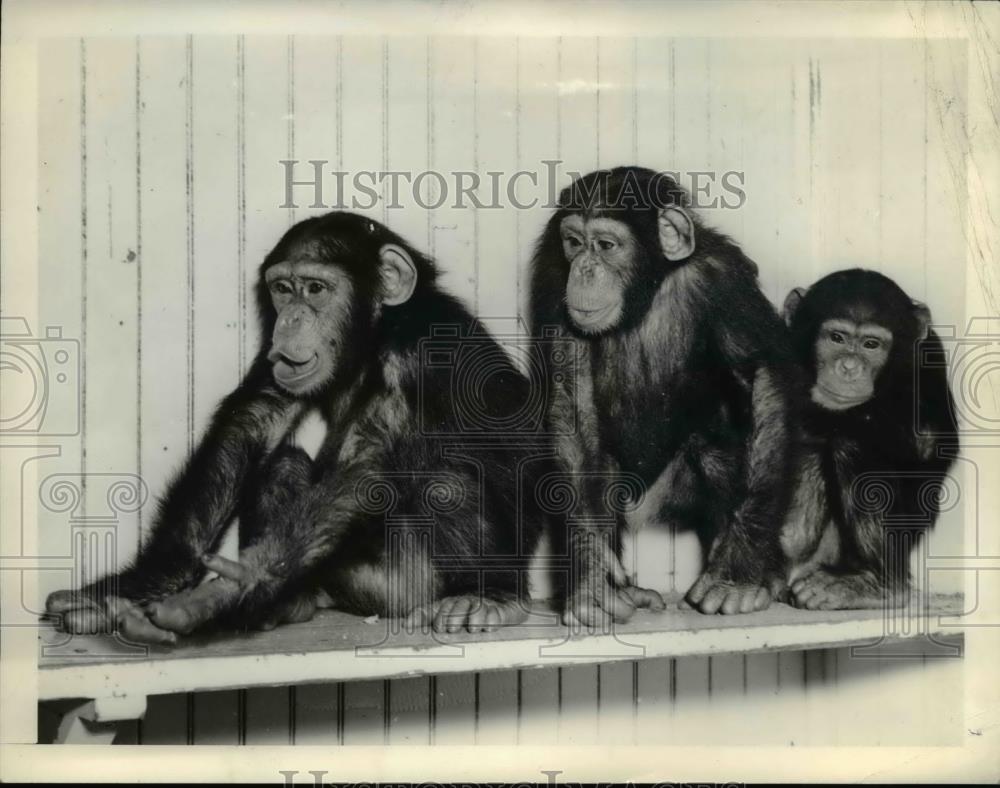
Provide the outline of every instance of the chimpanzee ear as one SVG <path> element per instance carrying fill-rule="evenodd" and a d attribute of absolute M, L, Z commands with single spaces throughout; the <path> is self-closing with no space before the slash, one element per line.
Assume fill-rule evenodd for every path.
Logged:
<path fill-rule="evenodd" d="M 926 339 L 930 331 L 932 320 L 931 313 L 927 305 L 914 299 L 913 304 L 913 313 L 917 326 L 917 339 L 920 340 Z"/>
<path fill-rule="evenodd" d="M 416 286 L 417 280 L 417 269 L 410 256 L 403 247 L 393 244 L 386 244 L 379 250 L 380 265 L 379 269 L 382 285 L 381 302 L 386 305 L 392 306 L 404 303 L 410 298 Z"/>
<path fill-rule="evenodd" d="M 783 307 L 783 317 L 787 325 L 791 326 L 794 317 L 806 293 L 805 288 L 799 287 L 791 290 L 786 297 Z"/>
<path fill-rule="evenodd" d="M 658 234 L 662 253 L 667 260 L 678 261 L 689 257 L 695 252 L 695 229 L 694 224 L 687 212 L 679 206 L 671 206 L 660 209 L 658 219 Z"/>

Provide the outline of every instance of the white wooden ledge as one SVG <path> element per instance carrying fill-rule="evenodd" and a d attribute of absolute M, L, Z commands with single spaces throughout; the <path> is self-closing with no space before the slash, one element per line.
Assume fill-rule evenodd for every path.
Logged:
<path fill-rule="evenodd" d="M 631 621 L 603 634 L 571 635 L 546 605 L 538 603 L 526 624 L 486 635 L 391 632 L 395 622 L 366 623 L 362 618 L 323 610 L 311 621 L 269 631 L 192 640 L 173 650 L 129 646 L 109 636 L 68 636 L 48 628 L 40 631 L 39 700 L 78 698 L 117 702 L 122 709 L 141 707 L 146 695 L 351 680 L 670 657 L 876 645 L 891 652 L 892 644 L 914 639 L 921 650 L 956 655 L 963 599 L 958 595 L 932 597 L 921 615 L 905 615 L 897 611 L 802 611 L 778 604 L 760 613 L 732 616 L 709 616 L 677 608 L 675 597 L 663 613 L 638 612 Z M 96 719 L 114 719 L 114 713 L 107 711 Z"/>

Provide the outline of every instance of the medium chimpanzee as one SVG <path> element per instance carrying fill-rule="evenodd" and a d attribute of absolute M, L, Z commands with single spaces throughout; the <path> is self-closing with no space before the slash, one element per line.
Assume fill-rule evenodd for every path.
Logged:
<path fill-rule="evenodd" d="M 926 305 L 912 301 L 890 278 L 873 271 L 854 269 L 829 274 L 806 291 L 797 287 L 785 300 L 785 316 L 809 388 L 802 421 L 803 435 L 798 487 L 781 540 L 790 562 L 790 602 L 809 609 L 863 608 L 903 605 L 910 593 L 910 551 L 939 514 L 938 491 L 958 451 L 957 429 L 940 338 L 929 328 L 931 317 Z M 928 355 L 936 359 L 934 364 L 918 363 Z"/>
<path fill-rule="evenodd" d="M 517 465 L 510 448 L 518 433 L 535 434 L 543 416 L 539 407 L 532 417 L 530 385 L 491 336 L 474 330 L 469 311 L 437 287 L 435 266 L 385 226 L 354 214 L 336 212 L 302 221 L 289 230 L 261 265 L 257 293 L 264 342 L 241 386 L 222 401 L 202 442 L 164 497 L 151 535 L 128 570 L 75 592 L 59 590 L 48 597 L 47 610 L 70 632 L 118 630 L 137 642 L 173 643 L 177 635 L 208 626 L 262 627 L 311 617 L 319 599 L 356 613 L 409 616 L 409 624 L 433 624 L 435 629 L 482 631 L 521 621 L 526 614 L 525 570 L 541 530 L 530 501 L 518 501 Z M 328 425 L 328 433 L 314 463 L 290 438 L 310 408 L 318 409 Z M 462 362 L 425 364 L 420 344 L 440 327 L 456 338 Z M 228 522 L 238 513 L 241 521 L 241 552 L 237 563 L 212 554 Z M 505 426 L 505 432 L 463 441 L 471 419 Z M 455 378 L 457 363 L 473 367 L 465 375 L 491 383 L 465 392 Z M 414 518 L 425 526 L 429 510 L 435 519 L 429 539 L 412 539 Z M 220 577 L 198 584 L 208 568 Z"/>
<path fill-rule="evenodd" d="M 621 515 L 611 535 L 587 527 L 608 515 L 588 480 L 618 473 L 637 475 L 646 489 L 642 509 L 652 518 L 694 525 L 708 553 L 704 571 L 686 595 L 687 602 L 705 613 L 739 613 L 766 608 L 783 583 L 783 561 L 778 537 L 790 494 L 792 473 L 791 354 L 782 321 L 758 287 L 756 265 L 729 239 L 703 225 L 691 208 L 688 194 L 668 175 L 635 166 L 591 172 L 565 188 L 537 246 L 532 270 L 531 317 L 536 337 L 548 329 L 575 338 L 576 366 L 548 392 L 548 412 L 563 472 L 576 479 L 584 511 L 567 524 L 571 570 L 563 619 L 589 625 L 627 619 L 638 606 L 663 607 L 659 594 L 629 585 L 620 563 Z M 566 529 L 558 529 L 554 542 L 561 552 Z"/>

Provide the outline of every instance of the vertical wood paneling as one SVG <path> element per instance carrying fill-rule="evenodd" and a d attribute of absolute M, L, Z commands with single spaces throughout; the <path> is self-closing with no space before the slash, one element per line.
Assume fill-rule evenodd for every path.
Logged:
<path fill-rule="evenodd" d="M 239 732 L 244 744 L 290 744 L 291 730 L 289 715 L 289 689 L 284 687 L 266 687 L 246 691 L 245 699 L 245 730 Z"/>
<path fill-rule="evenodd" d="M 598 734 L 599 667 L 588 665 L 561 667 L 558 739 L 560 744 L 583 744 L 596 741 Z"/>
<path fill-rule="evenodd" d="M 881 271 L 894 279 L 914 298 L 922 300 L 927 298 L 923 257 L 926 217 L 923 210 L 925 197 L 924 190 L 926 173 L 923 165 L 926 131 L 925 103 L 924 46 L 919 40 L 900 39 L 880 42 L 880 74 L 881 190 L 879 204 L 879 227 Z"/>
<path fill-rule="evenodd" d="M 492 671 L 479 674 L 478 707 L 476 730 L 476 744 L 515 744 L 517 740 L 517 725 L 521 695 L 519 682 L 521 671 Z"/>
<path fill-rule="evenodd" d="M 350 682 L 344 684 L 344 701 L 342 714 L 343 726 L 343 743 L 347 745 L 362 744 L 385 744 L 387 734 L 386 717 L 386 687 L 392 683 L 378 680 Z"/>
<path fill-rule="evenodd" d="M 385 143 L 388 170 L 407 174 L 398 176 L 398 199 L 392 203 L 391 183 L 385 184 L 384 199 L 387 204 L 385 219 L 389 226 L 418 248 L 426 252 L 429 248 L 428 223 L 426 212 L 418 207 L 412 182 L 420 173 L 429 169 L 430 155 L 429 148 L 430 129 L 428 118 L 431 112 L 428 102 L 428 46 L 424 38 L 390 38 L 386 40 L 387 54 L 386 114 L 387 126 L 390 130 Z"/>
<path fill-rule="evenodd" d="M 676 660 L 664 658 L 643 660 L 638 663 L 638 678 L 636 720 L 636 744 L 643 745 L 672 742 L 671 731 L 675 708 L 673 703 L 675 690 L 674 677 Z"/>
<path fill-rule="evenodd" d="M 66 38 L 54 41 L 39 64 L 38 96 L 39 124 L 38 206 L 39 210 L 38 277 L 46 295 L 37 302 L 38 324 L 31 329 L 44 335 L 42 326 L 60 327 L 64 339 L 80 341 L 82 334 L 83 309 L 80 297 L 84 273 L 83 246 L 83 165 L 82 100 L 86 82 L 83 40 Z M 72 530 L 65 513 L 51 511 L 41 505 L 38 510 L 38 548 L 41 555 L 71 555 Z M 58 468 L 62 471 L 75 474 L 81 470 L 82 455 L 80 434 L 64 440 Z M 43 572 L 39 584 L 51 583 L 42 592 L 80 582 L 84 578 L 65 572 Z M 60 228 L 59 232 L 44 232 L 47 227 Z M 4 317 L 18 317 L 19 311 L 12 311 Z M 77 413 L 74 427 L 78 427 L 81 414 Z M 80 381 L 71 381 L 70 386 L 80 386 Z M 81 365 L 86 362 L 81 347 Z"/>
<path fill-rule="evenodd" d="M 86 425 L 84 448 L 85 490 L 84 504 L 89 517 L 111 516 L 108 500 L 109 476 L 132 470 L 135 454 L 136 398 L 115 396 L 119 388 L 136 391 L 137 366 L 130 361 L 135 358 L 137 329 L 135 252 L 136 226 L 135 40 L 123 38 L 99 43 L 99 56 L 87 60 L 86 117 L 86 280 L 82 303 L 85 311 L 84 378 Z M 119 512 L 116 542 L 118 566 L 126 563 L 138 547 L 136 517 L 131 513 Z"/>
<path fill-rule="evenodd" d="M 431 681 L 429 676 L 389 681 L 390 695 L 388 729 L 388 744 L 430 744 L 431 715 L 430 717 Z"/>
<path fill-rule="evenodd" d="M 297 693 L 295 725 L 296 735 L 295 743 L 302 745 L 331 745 L 339 743 L 338 723 L 340 714 L 339 697 L 339 684 L 331 683 L 300 686 Z"/>
<path fill-rule="evenodd" d="M 612 744 L 632 744 L 635 740 L 635 696 L 637 692 L 637 683 L 636 662 L 618 662 L 599 666 L 598 731 L 600 740 Z"/>
<path fill-rule="evenodd" d="M 518 91 L 515 84 L 517 78 L 517 46 L 512 46 L 510 39 L 481 40 L 474 51 L 475 79 L 475 149 L 470 169 L 482 177 L 484 183 L 476 192 L 482 204 L 491 205 L 495 201 L 487 172 L 513 173 L 518 167 Z M 517 317 L 518 211 L 504 207 L 465 210 L 463 222 L 472 220 L 475 233 L 476 285 L 476 313 L 484 318 L 497 318 L 495 331 L 510 334 L 515 326 L 513 319 Z M 506 195 L 501 191 L 502 204 L 506 204 Z"/>
<path fill-rule="evenodd" d="M 430 38 L 428 98 L 431 112 L 430 171 L 440 173 L 449 183 L 443 188 L 432 176 L 427 179 L 429 189 L 425 204 L 431 206 L 429 243 L 432 254 L 440 260 L 442 265 L 441 283 L 476 310 L 478 262 L 476 256 L 477 223 L 471 212 L 455 207 L 456 198 L 453 172 L 471 170 L 477 153 L 474 68 L 477 46 L 470 37 Z"/>
<path fill-rule="evenodd" d="M 561 669 L 557 668 L 521 670 L 520 709 L 518 729 L 518 742 L 524 744 L 555 744 L 558 740 L 558 729 L 560 693 Z"/>
<path fill-rule="evenodd" d="M 598 51 L 595 38 L 562 38 L 559 50 L 559 121 L 560 125 L 559 148 L 565 172 L 585 173 L 597 167 L 600 156 L 598 132 L 599 68 Z"/>
<path fill-rule="evenodd" d="M 738 239 L 760 266 L 763 290 L 778 304 L 788 290 L 850 263 L 882 270 L 930 305 L 938 322 L 963 325 L 966 44 L 948 40 L 760 41 L 498 38 L 160 37 L 53 42 L 40 65 L 40 317 L 83 343 L 85 407 L 80 442 L 66 441 L 65 466 L 91 473 L 140 473 L 156 497 L 199 437 L 215 405 L 244 372 L 259 342 L 251 289 L 260 260 L 290 223 L 316 213 L 311 187 L 295 188 L 296 209 L 283 208 L 283 158 L 300 160 L 295 179 L 312 178 L 310 159 L 326 160 L 323 196 L 329 206 L 337 197 L 332 170 L 348 171 L 346 196 L 365 197 L 349 184 L 357 172 L 437 170 L 448 178 L 448 199 L 432 211 L 415 206 L 403 178 L 399 207 L 387 206 L 388 183 L 363 179 L 383 200 L 366 211 L 441 259 L 444 285 L 485 317 L 510 318 L 524 305 L 524 268 L 547 211 L 455 207 L 455 171 L 478 173 L 480 200 L 492 199 L 488 171 L 538 171 L 539 187 L 519 189 L 519 196 L 547 198 L 543 159 L 562 159 L 561 173 L 634 162 L 661 169 L 744 171 L 747 202 L 740 210 L 709 209 L 706 220 Z M 149 714 L 133 735 L 144 743 L 448 743 L 631 742 L 815 744 L 940 743 L 950 735 L 954 706 L 934 699 L 959 694 L 961 666 L 951 661 L 876 660 L 839 651 L 627 663 L 150 698 Z M 698 574 L 701 555 L 694 535 L 650 527 L 635 538 L 627 557 L 642 584 L 684 590 Z M 118 560 L 128 559 L 148 527 L 151 506 L 132 517 L 120 516 Z M 931 549 L 952 555 L 962 549 L 958 512 L 943 517 Z M 64 551 L 65 520 L 45 519 L 41 543 Z M 88 514 L 105 505 L 104 492 L 92 479 L 85 494 Z M 423 200 L 440 196 L 432 178 L 424 179 Z M 748 705 L 769 724 L 746 725 Z"/>
<path fill-rule="evenodd" d="M 449 674 L 436 677 L 432 681 L 432 713 L 434 721 L 432 728 L 432 742 L 436 744 L 473 744 L 476 740 L 476 731 L 479 682 L 480 674 Z"/>

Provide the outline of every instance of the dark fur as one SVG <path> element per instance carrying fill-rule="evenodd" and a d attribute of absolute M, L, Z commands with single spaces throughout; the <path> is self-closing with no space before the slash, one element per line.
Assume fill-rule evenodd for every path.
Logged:
<path fill-rule="evenodd" d="M 458 301 L 438 288 L 434 264 L 386 227 L 354 214 L 333 213 L 303 221 L 291 228 L 262 263 L 257 289 L 262 346 L 242 384 L 220 404 L 200 445 L 165 494 L 150 537 L 128 569 L 82 591 L 99 602 L 109 592 L 142 604 L 190 589 L 205 575 L 200 557 L 216 548 L 226 525 L 238 512 L 241 518 L 241 563 L 250 571 L 237 599 L 227 600 L 213 617 L 240 626 L 254 626 L 274 617 L 319 586 L 327 590 L 337 606 L 362 614 L 402 615 L 441 596 L 480 592 L 503 601 L 526 599 L 525 570 L 541 530 L 531 507 L 517 499 L 519 465 L 509 436 L 476 438 L 475 447 L 460 438 L 459 412 L 447 368 L 421 367 L 420 342 L 438 325 L 456 326 L 465 338 L 475 329 L 473 318 Z M 345 347 L 335 379 L 318 393 L 298 400 L 274 383 L 267 355 L 276 317 L 263 273 L 302 244 L 320 241 L 323 262 L 348 272 L 356 293 L 345 336 L 327 338 Z M 529 396 L 528 383 L 490 336 L 478 330 L 470 341 L 479 349 L 489 345 L 493 384 L 480 391 L 484 411 L 497 418 L 520 410 Z M 372 307 L 379 287 L 378 253 L 385 243 L 406 249 L 418 271 L 416 290 L 404 304 Z M 318 407 L 329 430 L 315 461 L 286 441 L 310 406 Z M 364 485 L 380 479 L 392 487 L 395 503 L 387 503 Z M 430 534 L 428 544 L 409 538 L 422 531 Z M 390 556 L 387 542 L 405 545 Z M 461 503 L 437 505 L 450 494 Z M 429 494 L 426 484 L 439 483 Z"/>
<path fill-rule="evenodd" d="M 910 552 L 937 520 L 940 505 L 930 490 L 942 484 L 959 448 L 953 402 L 944 365 L 914 365 L 928 354 L 944 360 L 942 341 L 932 330 L 920 341 L 921 324 L 913 302 L 890 278 L 873 271 L 851 269 L 825 276 L 808 290 L 789 322 L 795 351 L 805 374 L 803 391 L 803 461 L 793 514 L 782 538 L 796 573 L 804 577 L 816 566 L 847 584 L 839 595 L 845 607 L 869 607 L 904 600 L 910 581 Z M 825 320 L 840 317 L 879 324 L 893 333 L 890 355 L 875 381 L 874 395 L 866 402 L 843 411 L 830 411 L 810 401 L 808 390 L 816 379 L 815 350 L 819 328 Z M 821 548 L 817 544 L 830 524 L 834 529 Z"/>
<path fill-rule="evenodd" d="M 626 291 L 623 319 L 615 330 L 598 338 L 577 336 L 577 376 L 551 388 L 549 414 L 553 424 L 579 424 L 575 434 L 560 439 L 559 454 L 564 469 L 572 473 L 625 471 L 639 475 L 648 488 L 665 474 L 665 494 L 655 515 L 695 527 L 711 552 L 707 569 L 722 582 L 766 585 L 783 572 L 778 533 L 787 504 L 791 473 L 790 352 L 780 318 L 758 288 L 756 267 L 730 239 L 704 226 L 688 207 L 696 228 L 696 250 L 689 258 L 672 263 L 662 256 L 657 234 L 657 208 L 669 205 L 689 206 L 687 195 L 674 181 L 642 168 L 625 167 L 590 174 L 566 189 L 537 246 L 531 273 L 531 318 L 536 336 L 546 326 L 557 326 L 560 334 L 576 335 L 563 303 L 569 269 L 559 235 L 560 220 L 572 213 L 621 219 L 631 228 L 640 247 Z M 651 205 L 608 210 L 627 178 L 645 187 L 659 176 Z M 564 531 L 554 541 L 565 543 Z"/>

